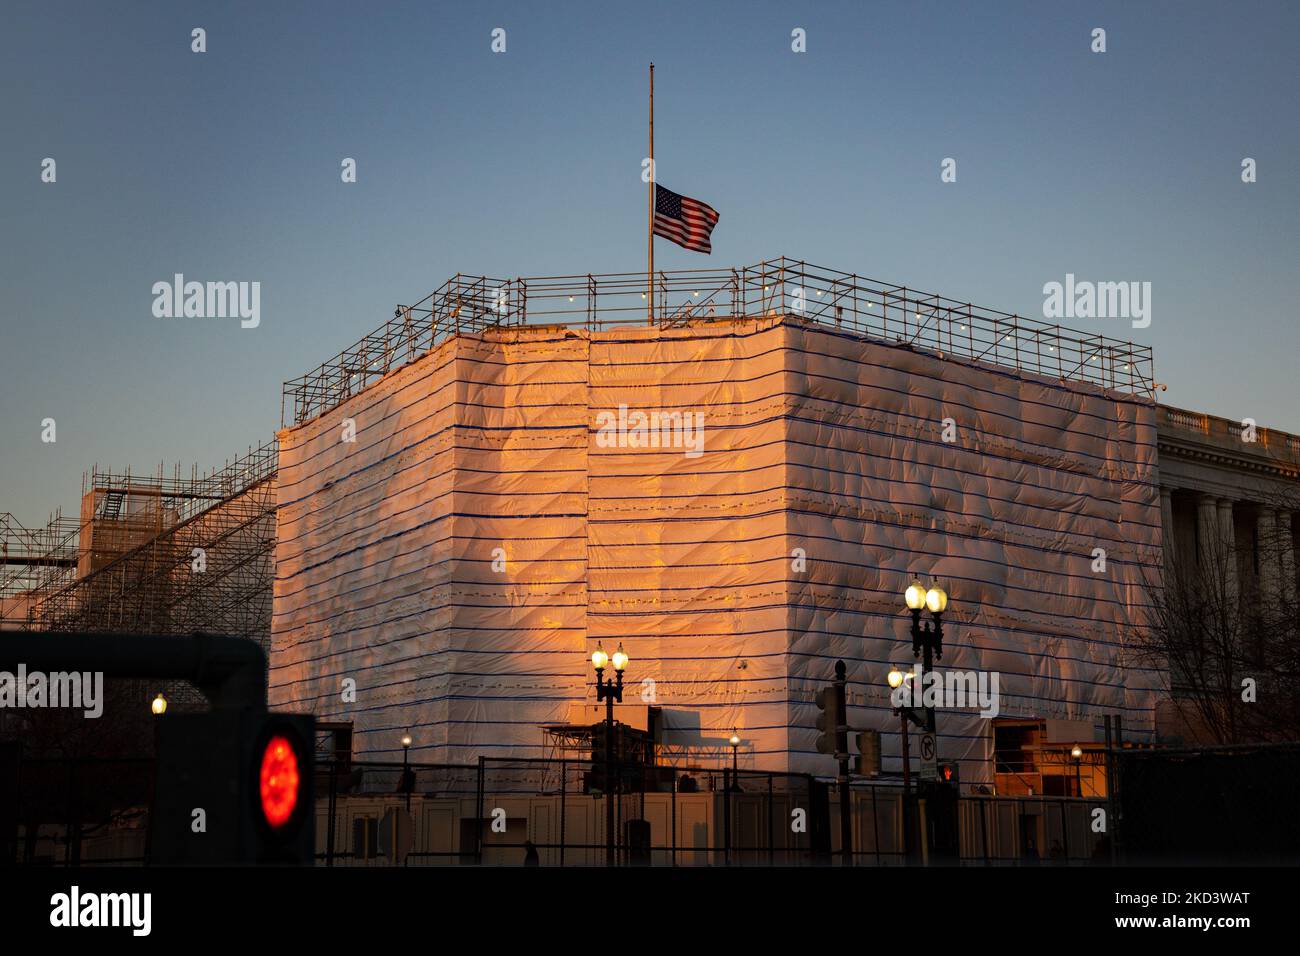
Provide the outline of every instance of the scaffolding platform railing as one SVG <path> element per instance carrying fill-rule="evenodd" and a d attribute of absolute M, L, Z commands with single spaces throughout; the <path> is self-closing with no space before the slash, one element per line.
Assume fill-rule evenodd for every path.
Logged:
<path fill-rule="evenodd" d="M 509 326 L 584 327 L 593 331 L 621 325 L 656 325 L 672 329 L 703 321 L 782 317 L 828 326 L 869 339 L 1066 382 L 1082 382 L 1151 399 L 1156 388 L 1151 348 L 984 307 L 783 257 L 745 267 L 655 272 L 649 284 L 645 272 L 499 279 L 458 274 L 414 306 L 397 306 L 393 319 L 305 375 L 285 383 L 282 395 L 282 425 L 296 425 L 322 414 L 391 372 L 422 357 L 451 335 Z"/>

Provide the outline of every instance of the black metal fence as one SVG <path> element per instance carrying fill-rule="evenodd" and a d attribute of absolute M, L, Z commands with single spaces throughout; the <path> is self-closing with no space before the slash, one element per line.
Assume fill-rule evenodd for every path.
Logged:
<path fill-rule="evenodd" d="M 683 769 L 645 765 L 622 766 L 606 779 L 601 764 L 583 760 L 482 758 L 475 766 L 355 762 L 318 771 L 318 858 L 323 865 L 602 865 L 612 858 L 616 865 L 673 866 L 696 865 L 787 866 L 943 863 L 966 865 L 1076 865 L 1109 861 L 1109 844 L 1094 822 L 1105 801 L 1066 798 L 967 796 L 952 799 L 950 807 L 903 790 L 900 781 L 854 781 L 847 810 L 853 850 L 843 853 L 838 788 L 810 775 L 747 770 Z"/>
<path fill-rule="evenodd" d="M 5 755 L 4 782 L 0 787 L 0 861 L 30 865 L 139 865 L 148 862 L 148 820 L 154 792 L 154 761 L 150 758 L 17 759 L 16 750 Z"/>
<path fill-rule="evenodd" d="M 1121 852 L 1126 862 L 1137 864 L 1159 863 L 1175 857 L 1187 864 L 1213 865 L 1234 864 L 1293 866 L 1300 864 L 1300 819 L 1291 808 L 1300 787 L 1300 743 L 1179 750 L 1122 751 L 1116 755 L 1123 811 Z M 1185 798 L 1170 799 L 1175 793 Z"/>
<path fill-rule="evenodd" d="M 947 807 L 905 793 L 898 780 L 853 781 L 847 811 L 853 851 L 847 857 L 840 844 L 841 808 L 837 787 L 806 774 L 626 764 L 607 775 L 602 764 L 584 760 L 483 758 L 476 764 L 449 765 L 417 763 L 319 760 L 315 767 L 316 854 L 321 866 L 539 865 L 544 866 L 604 865 L 608 859 L 625 866 L 771 866 L 949 864 L 985 866 L 1110 862 L 1108 836 L 1096 830 L 1096 815 L 1106 801 L 1067 798 L 963 796 Z M 155 769 L 152 759 L 94 760 L 18 760 L 10 750 L 0 800 L 0 860 L 27 865 L 139 865 L 149 863 L 149 827 Z"/>

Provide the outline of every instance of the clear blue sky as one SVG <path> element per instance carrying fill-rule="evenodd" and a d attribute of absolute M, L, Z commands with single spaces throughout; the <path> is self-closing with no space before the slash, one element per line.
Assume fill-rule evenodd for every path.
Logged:
<path fill-rule="evenodd" d="M 722 213 L 710 259 L 658 242 L 659 268 L 744 264 L 784 254 L 1024 315 L 1041 315 L 1044 283 L 1065 277 L 1152 282 L 1153 324 L 1143 331 L 1115 319 L 1077 324 L 1152 345 L 1166 402 L 1300 432 L 1296 274 L 1300 210 L 1297 40 L 1300 6 L 1292 3 L 438 3 L 6 3 L 0 24 L 0 507 L 35 525 L 58 503 L 75 512 L 81 472 L 93 463 L 149 469 L 162 459 L 210 466 L 272 435 L 280 420 L 280 382 L 308 370 L 456 272 L 504 276 L 637 270 L 644 265 L 646 63 L 656 61 L 656 152 L 661 183 L 711 203 Z M 244 331 L 236 321 L 154 319 L 151 286 L 179 271 L 191 278 L 262 282 L 262 327 Z M 358 183 L 340 182 L 342 157 L 358 160 Z M 1089 52 L 1092 28 L 1106 28 L 1108 53 Z M 190 30 L 207 29 L 208 53 L 190 52 Z M 40 443 L 42 418 L 57 419 L 57 444 Z M 940 183 L 942 158 L 958 160 L 957 183 Z M 1240 161 L 1257 159 L 1259 182 L 1242 184 Z M 790 52 L 792 28 L 807 30 L 808 53 Z M 43 158 L 56 158 L 58 183 L 39 181 Z M 490 31 L 507 29 L 507 53 L 490 52 Z"/>

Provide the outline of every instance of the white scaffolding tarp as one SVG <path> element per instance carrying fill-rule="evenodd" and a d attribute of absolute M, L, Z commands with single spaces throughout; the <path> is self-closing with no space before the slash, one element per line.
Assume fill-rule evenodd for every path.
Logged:
<path fill-rule="evenodd" d="M 273 704 L 355 722 L 357 751 L 377 758 L 399 756 L 401 735 L 412 733 L 412 759 L 460 763 L 479 756 L 545 756 L 542 725 L 568 720 L 571 706 L 593 702 L 591 651 L 623 644 L 629 655 L 627 702 L 664 708 L 665 748 L 701 765 L 730 760 L 731 731 L 741 736 L 741 766 L 827 773 L 833 765 L 815 750 L 814 697 L 841 658 L 848 666 L 851 724 L 883 731 L 887 769 L 898 769 L 899 738 L 884 679 L 891 663 L 913 660 L 901 594 L 913 574 L 939 578 L 951 596 L 942 666 L 999 673 L 1000 716 L 1099 721 L 1103 713 L 1122 715 L 1131 735 L 1152 733 L 1156 675 L 1125 656 L 1125 644 L 1144 611 L 1161 560 L 1154 404 L 1144 399 L 940 357 L 785 317 L 600 331 L 546 327 L 502 329 L 455 337 L 319 417 L 282 432 L 271 684 Z M 971 760 L 962 780 L 987 779 L 988 721 L 970 710 L 940 710 L 941 756 Z"/>

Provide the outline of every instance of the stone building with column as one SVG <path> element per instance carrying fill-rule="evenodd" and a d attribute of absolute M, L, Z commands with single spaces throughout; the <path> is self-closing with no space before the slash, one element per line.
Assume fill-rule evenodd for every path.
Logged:
<path fill-rule="evenodd" d="M 1161 405 L 1158 418 L 1158 454 L 1167 587 L 1176 580 L 1176 569 L 1216 567 L 1216 580 L 1209 584 L 1228 602 L 1242 602 L 1259 610 L 1295 609 L 1299 585 L 1296 555 L 1300 542 L 1300 437 L 1243 422 Z M 1188 731 L 1172 720 L 1162 729 L 1178 737 Z"/>

